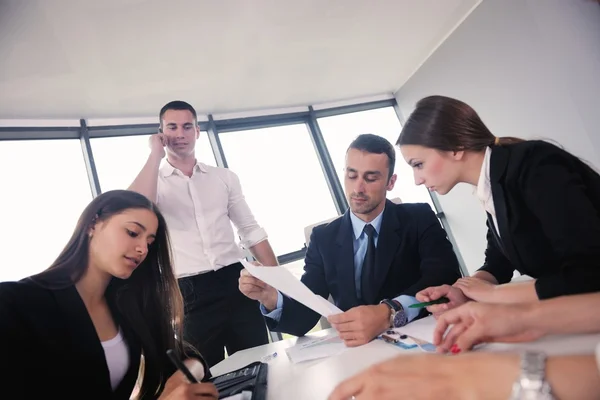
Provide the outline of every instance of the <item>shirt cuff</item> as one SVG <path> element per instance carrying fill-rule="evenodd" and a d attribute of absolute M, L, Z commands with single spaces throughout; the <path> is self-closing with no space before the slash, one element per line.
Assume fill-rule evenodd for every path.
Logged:
<path fill-rule="evenodd" d="M 268 239 L 267 233 L 265 229 L 261 227 L 257 227 L 252 230 L 248 232 L 244 231 L 240 232 L 240 236 L 241 238 L 240 243 L 245 249 L 249 249 L 259 243 Z"/>
<path fill-rule="evenodd" d="M 277 298 L 277 303 L 276 307 L 273 311 L 269 312 L 266 309 L 262 304 L 260 304 L 260 308 L 261 312 L 264 317 L 270 318 L 278 322 L 280 321 L 282 312 L 283 310 L 283 297 L 279 291 L 277 293 L 278 297 Z"/>
<path fill-rule="evenodd" d="M 401 295 L 393 299 L 400 303 L 403 307 L 405 313 L 407 317 L 407 322 L 410 322 L 418 316 L 421 309 L 417 308 L 409 308 L 409 306 L 415 304 L 420 303 L 415 297 L 406 295 Z"/>

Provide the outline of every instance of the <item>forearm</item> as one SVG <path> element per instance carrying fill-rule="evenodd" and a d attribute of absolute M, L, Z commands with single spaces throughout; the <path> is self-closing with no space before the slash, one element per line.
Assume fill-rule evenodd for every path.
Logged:
<path fill-rule="evenodd" d="M 127 190 L 129 190 L 137 192 L 145 196 L 153 202 L 157 202 L 157 195 L 158 175 L 161 162 L 161 158 L 151 154 L 142 169 Z"/>
<path fill-rule="evenodd" d="M 558 399 L 574 399 L 583 400 L 600 398 L 600 376 L 594 355 L 584 355 L 582 356 L 565 356 L 549 357 L 547 361 L 546 374 L 547 379 L 552 389 L 554 397 Z"/>
<path fill-rule="evenodd" d="M 490 293 L 489 300 L 484 302 L 503 304 L 509 304 L 533 302 L 539 301 L 535 287 L 535 281 L 531 281 L 511 283 L 495 286 Z"/>
<path fill-rule="evenodd" d="M 494 276 L 490 273 L 486 271 L 477 271 L 473 276 L 474 278 L 478 278 L 479 279 L 484 280 L 493 284 L 498 284 L 498 282 Z"/>
<path fill-rule="evenodd" d="M 264 240 L 249 248 L 252 254 L 262 265 L 267 266 L 275 266 L 279 265 L 279 264 L 273 250 L 270 245 L 269 240 Z"/>
<path fill-rule="evenodd" d="M 597 309 L 600 308 L 600 293 L 564 296 L 537 302 L 528 305 L 528 310 L 524 316 L 524 320 L 530 328 L 540 330 L 546 334 L 596 333 L 600 332 L 600 314 Z"/>

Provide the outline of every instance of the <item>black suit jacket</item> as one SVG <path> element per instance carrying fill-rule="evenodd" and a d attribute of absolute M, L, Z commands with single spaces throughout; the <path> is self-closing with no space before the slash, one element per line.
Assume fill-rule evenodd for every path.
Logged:
<path fill-rule="evenodd" d="M 600 176 L 586 164 L 574 156 L 554 145 L 543 141 L 528 141 L 523 143 L 492 147 L 490 163 L 490 177 L 493 200 L 498 224 L 498 236 L 488 213 L 488 241 L 485 264 L 481 269 L 493 274 L 500 283 L 510 282 L 515 269 L 536 279 L 535 286 L 539 299 L 600 290 Z"/>
<path fill-rule="evenodd" d="M 103 348 L 87 310 L 74 286 L 58 290 L 50 290 L 41 287 L 29 279 L 18 282 L 0 282 L 0 374 L 3 384 L 2 392 L 14 392 L 16 397 L 21 399 L 46 398 L 77 399 L 129 399 L 138 376 L 141 351 L 140 341 L 128 326 L 120 321 L 117 310 L 111 310 L 122 331 L 129 349 L 130 367 L 117 389 L 113 392 L 111 386 L 109 372 Z M 176 371 L 165 356 L 163 371 L 166 379 Z"/>
<path fill-rule="evenodd" d="M 427 287 L 454 283 L 460 276 L 458 261 L 444 230 L 428 204 L 395 204 L 387 200 L 383 215 L 376 252 L 374 292 L 377 298 L 370 299 L 369 304 L 377 304 L 383 299 L 390 299 L 403 294 L 414 296 L 417 292 Z M 344 311 L 363 304 L 356 296 L 353 233 L 349 210 L 343 216 L 327 224 L 314 228 L 305 258 L 305 272 L 300 280 L 315 293 L 325 298 L 331 295 L 337 307 Z M 271 330 L 285 332 L 298 336 L 304 335 L 315 325 L 319 318 L 319 314 L 284 295 L 283 311 L 279 323 L 267 317 L 267 324 Z"/>

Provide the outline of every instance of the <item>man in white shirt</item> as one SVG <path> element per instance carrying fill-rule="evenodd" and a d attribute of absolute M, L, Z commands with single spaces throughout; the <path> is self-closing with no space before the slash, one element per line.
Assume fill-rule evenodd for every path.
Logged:
<path fill-rule="evenodd" d="M 209 166 L 197 161 L 195 155 L 195 145 L 200 133 L 196 112 L 190 104 L 182 101 L 171 101 L 160 110 L 160 132 L 150 137 L 151 155 L 129 189 L 141 193 L 156 202 L 166 219 L 173 249 L 174 264 L 185 305 L 184 339 L 201 352 L 211 367 L 224 359 L 224 347 L 230 355 L 237 351 L 268 343 L 267 330 L 257 302 L 249 299 L 238 291 L 238 278 L 242 267 L 238 260 L 243 257 L 243 252 L 236 244 L 231 222 L 236 226 L 243 247 L 250 250 L 256 259 L 264 265 L 278 265 L 277 260 L 267 238 L 265 230 L 258 225 L 245 200 L 238 177 L 228 169 Z M 167 162 L 161 163 L 166 154 Z"/>

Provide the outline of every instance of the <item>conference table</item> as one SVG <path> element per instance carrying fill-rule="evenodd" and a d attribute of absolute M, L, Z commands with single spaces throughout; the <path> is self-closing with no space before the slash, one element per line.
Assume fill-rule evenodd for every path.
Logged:
<path fill-rule="evenodd" d="M 380 340 L 375 340 L 362 346 L 346 349 L 341 353 L 321 359 L 296 363 L 292 363 L 286 354 L 285 349 L 304 342 L 333 333 L 331 328 L 310 334 L 304 337 L 288 339 L 237 352 L 211 368 L 212 375 L 220 375 L 242 367 L 277 352 L 277 356 L 269 361 L 267 400 L 319 400 L 326 399 L 336 385 L 345 379 L 381 361 L 400 355 L 423 353 L 419 348 L 406 350 Z M 600 333 L 591 335 L 572 335 L 550 336 L 531 343 L 507 344 L 488 344 L 481 347 L 476 351 L 520 352 L 526 350 L 534 350 L 543 351 L 550 355 L 575 354 L 593 354 L 595 347 L 600 341 Z M 436 321 L 431 316 L 412 323 L 419 324 L 432 331 Z"/>

